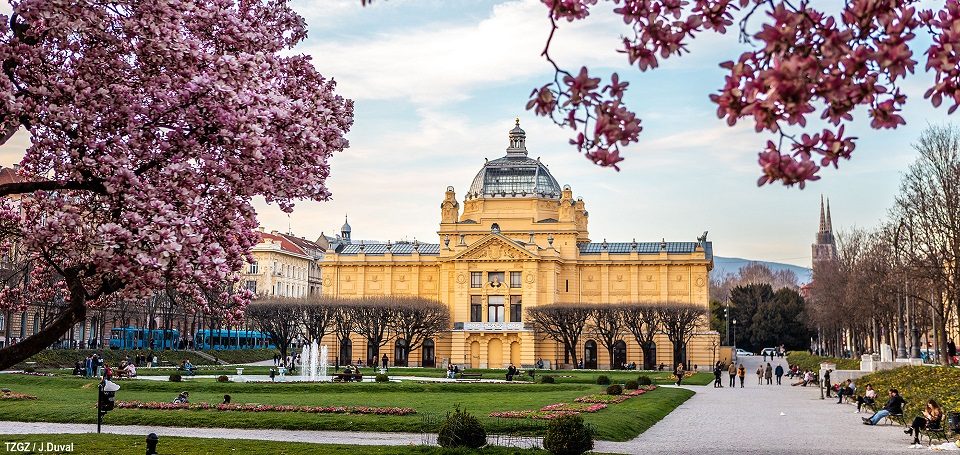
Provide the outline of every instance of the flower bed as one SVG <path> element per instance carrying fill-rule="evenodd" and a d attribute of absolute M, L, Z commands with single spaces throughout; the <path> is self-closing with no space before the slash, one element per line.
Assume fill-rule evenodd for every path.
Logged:
<path fill-rule="evenodd" d="M 655 384 L 638 388 L 640 389 L 626 391 L 621 395 L 594 394 L 576 398 L 574 403 L 558 403 L 545 406 L 537 410 L 503 411 L 490 413 L 489 417 L 512 418 L 548 419 L 554 419 L 563 415 L 578 414 L 582 412 L 593 413 L 606 408 L 610 405 L 624 402 L 632 397 L 641 395 L 656 388 Z"/>
<path fill-rule="evenodd" d="M 125 401 L 118 401 L 115 406 L 122 409 L 181 410 L 179 409 L 195 410 L 239 411 L 244 412 L 294 412 L 340 414 L 357 414 L 390 415 L 401 416 L 415 414 L 415 410 L 411 408 L 389 407 L 341 406 L 309 406 L 287 405 L 268 405 L 251 403 L 247 404 L 212 404 L 203 402 L 197 403 L 177 403 L 155 402 Z"/>
<path fill-rule="evenodd" d="M 607 404 L 599 403 L 594 404 L 578 403 L 555 403 L 557 404 L 548 405 L 541 408 L 540 411 L 566 411 L 581 412 L 594 413 L 599 411 L 608 407 Z"/>
<path fill-rule="evenodd" d="M 29 395 L 13 392 L 3 392 L 0 396 L 0 400 L 7 401 L 30 400 L 34 400 L 39 399 L 35 396 Z"/>
<path fill-rule="evenodd" d="M 511 418 L 546 420 L 552 420 L 563 416 L 579 414 L 575 411 L 551 411 L 529 410 L 522 410 L 520 411 L 509 411 L 493 412 L 489 414 L 490 417 Z"/>

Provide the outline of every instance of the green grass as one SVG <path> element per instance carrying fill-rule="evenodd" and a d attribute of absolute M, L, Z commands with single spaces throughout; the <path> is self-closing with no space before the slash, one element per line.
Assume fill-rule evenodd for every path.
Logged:
<path fill-rule="evenodd" d="M 542 429 L 542 423 L 520 419 L 498 419 L 487 417 L 493 411 L 537 409 L 545 405 L 571 401 L 577 397 L 602 391 L 602 386 L 576 383 L 543 384 L 427 383 L 352 383 L 348 384 L 268 383 L 218 383 L 213 380 L 192 380 L 179 383 L 136 380 L 120 382 L 121 389 L 117 394 L 117 400 L 130 400 L 169 402 L 182 390 L 189 391 L 193 402 L 220 403 L 224 394 L 231 394 L 234 403 L 412 407 L 418 415 L 406 416 L 346 415 L 267 412 L 224 412 L 220 411 L 116 409 L 105 417 L 105 423 L 168 426 L 415 432 L 424 430 L 436 431 L 436 420 L 423 420 L 429 416 L 442 416 L 458 404 L 478 417 L 489 431 L 528 434 Z M 39 400 L 0 402 L 0 420 L 95 423 L 96 381 L 70 377 L 41 377 L 17 375 L 0 375 L 0 385 L 16 392 L 38 396 Z M 596 413 L 584 415 L 585 420 L 596 426 L 598 439 L 621 441 L 632 439 L 691 396 L 693 392 L 681 389 L 658 389 Z"/>
<path fill-rule="evenodd" d="M 269 455 L 304 454 L 337 454 L 414 455 L 464 455 L 468 454 L 497 455 L 519 454 L 528 455 L 548 454 L 542 450 L 489 447 L 480 450 L 448 449 L 428 446 L 358 446 L 281 442 L 253 440 L 189 438 L 161 436 L 157 446 L 158 452 L 164 454 L 222 454 L 227 453 Z M 85 455 L 96 455 L 107 454 L 118 455 L 135 454 L 139 455 L 145 453 L 145 436 L 134 436 L 103 434 L 52 434 L 48 435 L 0 435 L 0 442 L 23 442 L 45 446 L 49 442 L 55 444 L 73 444 L 73 451 L 66 453 Z M 30 454 L 49 453 L 40 451 L 16 452 Z"/>
<path fill-rule="evenodd" d="M 820 369 L 820 364 L 824 362 L 835 363 L 838 370 L 860 370 L 860 361 L 857 359 L 847 359 L 812 355 L 804 351 L 789 351 L 787 354 L 787 362 L 792 365 L 798 365 L 802 371 L 809 369 L 817 373 Z"/>

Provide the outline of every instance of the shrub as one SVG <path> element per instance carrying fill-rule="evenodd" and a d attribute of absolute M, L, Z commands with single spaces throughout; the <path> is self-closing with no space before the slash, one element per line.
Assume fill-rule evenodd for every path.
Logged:
<path fill-rule="evenodd" d="M 639 388 L 639 384 L 638 381 L 633 380 L 630 380 L 626 381 L 625 386 L 624 388 L 628 390 L 635 390 Z"/>
<path fill-rule="evenodd" d="M 182 380 L 182 376 L 179 374 L 171 374 L 169 377 L 169 381 L 174 382 L 181 382 Z"/>
<path fill-rule="evenodd" d="M 623 392 L 623 387 L 618 384 L 612 384 L 614 385 L 609 385 L 606 390 L 607 394 L 610 395 L 621 395 Z"/>
<path fill-rule="evenodd" d="M 608 376 L 604 375 L 601 375 L 597 377 L 596 384 L 601 385 L 609 385 L 611 382 Z"/>
<path fill-rule="evenodd" d="M 540 379 L 540 382 L 546 384 L 554 384 L 555 382 L 555 378 L 554 376 L 546 375 L 542 375 Z"/>
<path fill-rule="evenodd" d="M 224 383 L 229 382 L 229 378 L 225 375 L 221 375 L 217 377 L 217 382 Z"/>
<path fill-rule="evenodd" d="M 28 367 L 23 368 L 22 371 L 28 373 L 32 373 L 36 372 L 36 369 L 33 367 L 28 366 Z"/>
<path fill-rule="evenodd" d="M 390 382 L 389 381 L 389 377 L 385 374 L 377 374 L 375 377 L 375 382 L 382 383 Z"/>
<path fill-rule="evenodd" d="M 477 418 L 463 410 L 457 406 L 453 413 L 447 413 L 445 421 L 442 423 L 438 432 L 437 443 L 442 447 L 467 447 L 476 449 L 486 445 L 486 433 L 483 427 Z"/>
<path fill-rule="evenodd" d="M 579 455 L 584 453 L 593 449 L 593 430 L 585 424 L 582 417 L 578 414 L 561 416 L 550 422 L 546 435 L 543 441 L 543 447 L 555 455 Z"/>
<path fill-rule="evenodd" d="M 640 375 L 638 378 L 637 383 L 642 386 L 645 385 L 650 385 L 652 384 L 652 380 L 648 376 L 644 375 Z"/>

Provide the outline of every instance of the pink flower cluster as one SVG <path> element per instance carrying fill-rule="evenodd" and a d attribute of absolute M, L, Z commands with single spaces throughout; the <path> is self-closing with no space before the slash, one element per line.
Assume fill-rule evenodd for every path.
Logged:
<path fill-rule="evenodd" d="M 591 394 L 589 395 L 579 397 L 574 400 L 579 403 L 596 403 L 615 404 L 623 402 L 631 397 L 624 395 Z"/>
<path fill-rule="evenodd" d="M 549 411 L 527 410 L 522 410 L 520 411 L 503 411 L 493 412 L 488 415 L 491 417 L 527 419 L 551 420 L 568 415 L 575 415 L 579 412 L 571 411 Z"/>
<path fill-rule="evenodd" d="M 342 406 L 313 406 L 248 404 L 212 404 L 203 402 L 193 403 L 141 402 L 137 401 L 117 401 L 116 408 L 135 409 L 168 410 L 177 410 L 181 409 L 256 412 L 295 412 L 333 414 L 362 414 L 403 416 L 417 413 L 413 408 L 388 407 Z"/>
<path fill-rule="evenodd" d="M 17 182 L 0 185 L 0 254 L 15 245 L 24 264 L 37 264 L 0 289 L 0 308 L 17 308 L 26 297 L 34 301 L 65 297 L 69 303 L 64 317 L 82 315 L 84 305 L 100 307 L 112 304 L 117 298 L 138 299 L 162 289 L 188 309 L 223 316 L 228 321 L 240 319 L 251 293 L 233 289 L 245 260 L 259 240 L 253 198 L 260 198 L 289 212 L 297 200 L 328 200 L 329 157 L 350 145 L 345 137 L 353 122 L 353 103 L 335 94 L 335 82 L 320 75 L 309 57 L 292 50 L 306 35 L 305 22 L 286 1 L 173 0 L 147 5 L 138 0 L 116 0 L 78 5 L 67 1 L 23 0 L 12 3 L 13 14 L 0 16 L 0 59 L 5 62 L 0 81 L 0 145 L 19 127 L 32 137 L 21 163 Z"/>
<path fill-rule="evenodd" d="M 551 411 L 568 411 L 579 412 L 594 413 L 607 408 L 608 404 L 598 403 L 593 404 L 575 403 L 558 403 L 545 406 L 539 410 L 544 412 Z"/>
<path fill-rule="evenodd" d="M 613 13 L 632 29 L 632 36 L 623 37 L 620 52 L 641 71 L 656 69 L 660 60 L 687 52 L 688 41 L 707 29 L 726 34 L 733 24 L 733 13 L 743 9 L 738 29 L 742 40 L 753 48 L 720 66 L 728 71 L 723 87 L 711 96 L 719 116 L 732 126 L 740 119 L 750 119 L 756 131 L 777 134 L 781 140 L 769 142 L 757 159 L 763 173 L 758 185 L 776 182 L 791 185 L 817 180 L 821 167 L 838 166 L 839 159 L 850 159 L 856 138 L 843 136 L 844 123 L 852 121 L 855 108 L 864 107 L 874 129 L 892 129 L 906 123 L 901 113 L 907 98 L 901 89 L 902 80 L 914 72 L 917 62 L 910 46 L 918 29 L 926 28 L 934 38 L 927 50 L 926 70 L 934 74 L 934 85 L 924 94 L 936 106 L 951 100 L 950 114 L 960 106 L 960 0 L 946 0 L 940 10 L 917 11 L 916 0 L 853 0 L 821 3 L 756 0 L 609 0 L 614 4 Z M 552 30 L 542 54 L 555 69 L 554 81 L 532 92 L 527 108 L 579 133 L 572 143 L 598 165 L 615 166 L 621 159 L 619 146 L 637 142 L 640 120 L 622 104 L 622 91 L 627 85 L 614 75 L 610 84 L 601 90 L 600 78 L 590 78 L 586 67 L 576 75 L 557 66 L 548 52 L 560 20 L 575 21 L 588 17 L 599 0 L 541 0 L 549 11 Z M 817 134 L 789 134 L 787 128 L 805 129 L 811 115 L 831 125 Z M 833 13 L 814 7 L 835 4 Z"/>

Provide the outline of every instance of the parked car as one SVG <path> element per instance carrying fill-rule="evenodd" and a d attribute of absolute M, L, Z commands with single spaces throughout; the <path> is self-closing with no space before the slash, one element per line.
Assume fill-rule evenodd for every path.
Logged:
<path fill-rule="evenodd" d="M 755 354 L 751 352 L 738 348 L 736 351 L 737 356 L 754 356 Z"/>
<path fill-rule="evenodd" d="M 772 357 L 776 355 L 778 351 L 777 348 L 767 347 L 769 348 L 764 348 L 762 351 L 762 355 L 768 356 Z"/>

